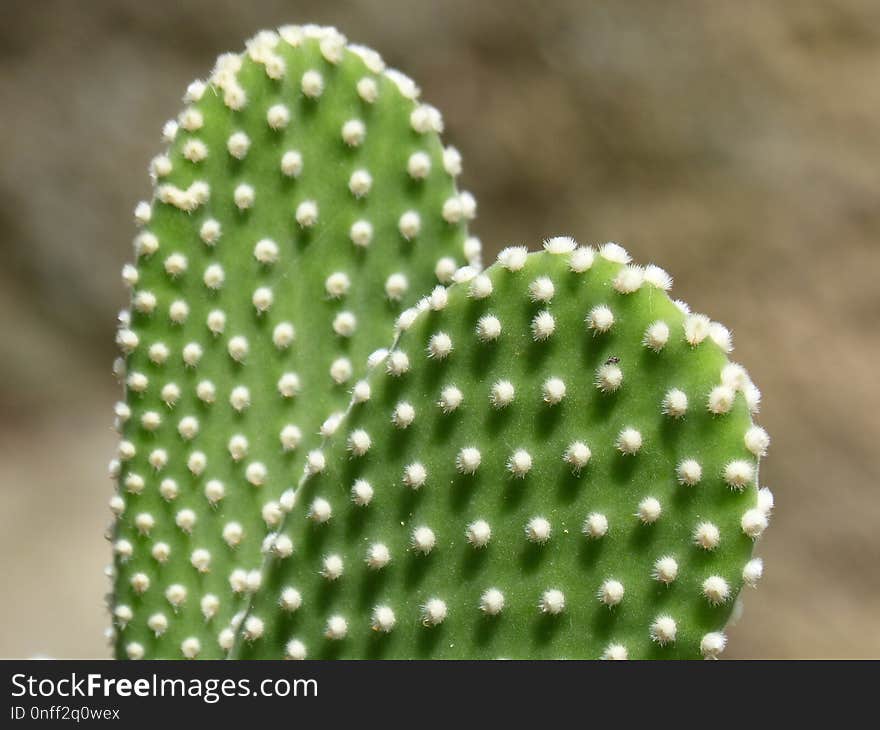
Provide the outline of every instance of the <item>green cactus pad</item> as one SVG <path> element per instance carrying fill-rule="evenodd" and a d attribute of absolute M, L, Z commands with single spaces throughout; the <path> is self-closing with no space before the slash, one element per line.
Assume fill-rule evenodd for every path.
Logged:
<path fill-rule="evenodd" d="M 138 205 L 137 263 L 126 267 L 123 276 L 132 289 L 132 306 L 118 334 L 127 399 L 116 408 L 122 443 L 111 473 L 119 479 L 119 493 L 113 498 L 116 583 L 113 609 L 118 657 L 223 657 L 216 636 L 255 584 L 265 530 L 278 524 L 286 505 L 282 496 L 298 484 L 310 450 L 320 445 L 323 420 L 347 406 L 355 383 L 365 374 L 368 354 L 391 340 L 396 315 L 467 262 L 476 263 L 480 245 L 466 236 L 465 223 L 474 213 L 474 199 L 454 186 L 460 163 L 457 151 L 441 146 L 442 119 L 435 108 L 418 102 L 419 89 L 401 73 L 386 68 L 376 52 L 350 44 L 333 29 L 293 26 L 256 35 L 244 53 L 221 56 L 209 82 L 191 84 L 179 119 L 165 126 L 168 152 L 153 159 L 154 200 Z"/>
<path fill-rule="evenodd" d="M 356 405 L 324 451 L 326 467 L 305 481 L 278 537 L 283 553 L 269 563 L 240 632 L 234 656 L 310 658 L 671 658 L 715 656 L 725 647 L 723 631 L 741 587 L 758 579 L 762 563 L 752 557 L 754 542 L 766 525 L 772 501 L 757 485 L 758 459 L 767 446 L 767 434 L 751 421 L 760 396 L 743 368 L 728 361 L 728 330 L 667 297 L 670 278 L 658 267 L 633 267 L 624 249 L 609 243 L 598 250 L 575 248 L 572 239 L 551 239 L 545 252 L 527 255 L 525 249 L 506 249 L 485 273 L 434 294 L 402 318 L 398 345 L 370 375 L 371 399 Z"/>

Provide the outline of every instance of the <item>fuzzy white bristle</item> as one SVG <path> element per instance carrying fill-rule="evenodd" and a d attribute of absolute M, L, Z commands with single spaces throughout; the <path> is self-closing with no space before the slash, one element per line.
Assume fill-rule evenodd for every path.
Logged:
<path fill-rule="evenodd" d="M 677 633 L 677 623 L 671 616 L 665 615 L 661 615 L 656 618 L 650 627 L 650 635 L 653 641 L 662 646 L 664 646 L 675 641 Z"/>
<path fill-rule="evenodd" d="M 495 588 L 490 588 L 483 592 L 480 599 L 480 608 L 487 616 L 495 616 L 501 613 L 505 604 L 505 598 L 503 593 L 499 590 Z"/>
<path fill-rule="evenodd" d="M 480 451 L 474 447 L 465 447 L 460 450 L 457 455 L 455 460 L 456 468 L 460 473 L 467 475 L 474 474 L 480 465 L 482 459 Z"/>
<path fill-rule="evenodd" d="M 277 131 L 286 128 L 290 121 L 290 111 L 285 105 L 279 104 L 275 104 L 268 108 L 266 115 L 267 122 L 270 128 Z"/>
<path fill-rule="evenodd" d="M 587 247 L 579 247 L 572 251 L 569 260 L 569 267 L 572 272 L 577 273 L 583 273 L 589 270 L 593 265 L 595 257 L 594 249 Z"/>
<path fill-rule="evenodd" d="M 658 520 L 662 512 L 662 507 L 659 501 L 653 497 L 647 497 L 639 502 L 637 516 L 643 524 L 652 524 Z"/>
<path fill-rule="evenodd" d="M 644 282 L 644 272 L 641 267 L 630 265 L 622 267 L 612 282 L 613 289 L 622 294 L 631 294 L 639 290 Z"/>
<path fill-rule="evenodd" d="M 348 450 L 353 456 L 358 457 L 364 456 L 370 449 L 372 445 L 372 440 L 369 434 L 364 429 L 356 429 L 349 435 L 347 443 Z"/>
<path fill-rule="evenodd" d="M 670 335 L 670 331 L 668 325 L 664 322 L 658 321 L 651 324 L 646 330 L 642 341 L 644 346 L 656 352 L 660 352 L 666 345 Z"/>
<path fill-rule="evenodd" d="M 720 385 L 712 389 L 708 395 L 707 404 L 707 408 L 709 412 L 715 415 L 721 415 L 729 413 L 734 404 L 735 392 L 729 387 L 725 385 Z"/>
<path fill-rule="evenodd" d="M 766 455 L 770 442 L 770 438 L 767 432 L 759 426 L 751 426 L 746 432 L 744 436 L 744 445 L 751 453 L 758 457 L 762 457 Z"/>
<path fill-rule="evenodd" d="M 562 458 L 571 466 L 573 474 L 579 474 L 581 470 L 587 465 L 592 455 L 590 448 L 584 442 L 578 441 L 573 441 L 567 448 Z"/>
<path fill-rule="evenodd" d="M 643 437 L 640 431 L 631 427 L 626 427 L 619 432 L 616 441 L 616 447 L 621 454 L 628 455 L 633 455 L 638 453 L 641 449 L 643 445 Z"/>
<path fill-rule="evenodd" d="M 758 508 L 769 518 L 772 513 L 774 506 L 774 497 L 772 491 L 765 486 L 760 488 L 758 491 Z"/>
<path fill-rule="evenodd" d="M 368 567 L 373 570 L 378 570 L 387 566 L 391 560 L 391 555 L 388 547 L 382 543 L 375 543 L 370 545 L 367 551 L 365 561 Z"/>
<path fill-rule="evenodd" d="M 706 599 L 713 605 L 718 605 L 724 603 L 730 597 L 730 587 L 726 580 L 720 576 L 712 575 L 705 579 L 702 584 L 702 592 Z"/>
<path fill-rule="evenodd" d="M 767 515 L 762 508 L 756 508 L 745 511 L 741 519 L 741 525 L 743 533 L 754 539 L 760 537 L 768 525 L 768 520 Z"/>
<path fill-rule="evenodd" d="M 329 581 L 333 581 L 337 580 L 343 575 L 344 569 L 343 559 L 338 554 L 332 554 L 325 557 L 323 561 L 323 566 L 320 574 Z"/>
<path fill-rule="evenodd" d="M 341 616 L 335 615 L 330 617 L 327 621 L 325 629 L 325 635 L 328 639 L 335 640 L 340 640 L 345 638 L 348 632 L 348 622 Z"/>
<path fill-rule="evenodd" d="M 666 555 L 658 558 L 654 564 L 652 575 L 654 579 L 665 584 L 669 584 L 676 580 L 679 570 L 678 563 L 674 557 Z"/>
<path fill-rule="evenodd" d="M 296 178 L 302 173 L 303 167 L 303 161 L 302 154 L 296 150 L 287 150 L 282 156 L 280 164 L 281 171 L 286 177 Z"/>
<path fill-rule="evenodd" d="M 484 520 L 476 520 L 468 525 L 465 533 L 467 541 L 475 548 L 482 548 L 489 544 L 492 532 L 490 525 Z"/>
<path fill-rule="evenodd" d="M 363 479 L 359 479 L 354 482 L 351 490 L 352 500 L 355 504 L 362 507 L 369 505 L 373 497 L 374 491 L 369 482 Z"/>
<path fill-rule="evenodd" d="M 754 558 L 747 562 L 742 571 L 742 577 L 745 584 L 751 587 L 755 587 L 760 580 L 763 574 L 763 560 L 760 558 Z"/>
<path fill-rule="evenodd" d="M 709 333 L 711 322 L 705 315 L 699 314 L 691 314 L 685 317 L 684 326 L 684 332 L 686 341 L 693 347 L 698 345 L 705 340 Z"/>
<path fill-rule="evenodd" d="M 551 406 L 560 403 L 564 398 L 566 394 L 566 385 L 559 377 L 551 377 L 546 380 L 542 387 L 543 400 Z"/>
<path fill-rule="evenodd" d="M 285 656 L 290 660 L 305 660 L 307 656 L 307 652 L 306 647 L 302 641 L 295 639 L 291 639 L 285 646 Z"/>
<path fill-rule="evenodd" d="M 482 342 L 491 342 L 495 340 L 501 335 L 502 327 L 500 320 L 495 315 L 484 315 L 477 321 L 476 332 L 478 339 Z"/>
<path fill-rule="evenodd" d="M 525 532 L 527 539 L 531 542 L 538 544 L 544 544 L 549 540 L 552 534 L 552 527 L 549 521 L 545 517 L 538 516 L 530 519 L 525 527 Z"/>
<path fill-rule="evenodd" d="M 611 363 L 605 363 L 597 369 L 594 382 L 597 388 L 604 393 L 612 393 L 617 391 L 621 387 L 623 379 L 623 373 L 621 369 L 618 365 Z"/>
<path fill-rule="evenodd" d="M 711 632 L 704 635 L 701 640 L 700 649 L 703 656 L 707 659 L 716 659 L 720 653 L 724 651 L 727 641 L 726 636 L 720 632 Z"/>
<path fill-rule="evenodd" d="M 469 286 L 468 295 L 472 298 L 480 300 L 489 297 L 493 291 L 493 285 L 491 279 L 484 274 L 479 274 L 471 281 Z"/>
<path fill-rule="evenodd" d="M 410 117 L 410 124 L 413 130 L 420 134 L 425 134 L 429 132 L 442 133 L 444 126 L 442 116 L 436 108 L 428 104 L 421 104 L 412 111 Z"/>
<path fill-rule="evenodd" d="M 449 335 L 444 332 L 438 332 L 431 336 L 427 349 L 428 356 L 433 359 L 442 360 L 449 356 L 453 349 L 453 344 Z"/>
<path fill-rule="evenodd" d="M 463 400 L 463 394 L 456 386 L 450 385 L 443 388 L 438 401 L 438 405 L 444 414 L 448 414 L 454 412 L 461 404 Z"/>
<path fill-rule="evenodd" d="M 448 612 L 447 604 L 442 600 L 438 598 L 430 598 L 422 607 L 422 623 L 426 626 L 435 626 L 440 624 L 446 619 Z"/>
<path fill-rule="evenodd" d="M 412 424 L 415 419 L 416 413 L 412 404 L 406 401 L 402 401 L 396 405 L 391 417 L 391 421 L 394 426 L 399 429 L 406 429 Z"/>
<path fill-rule="evenodd" d="M 663 414 L 676 419 L 683 417 L 686 414 L 688 406 L 688 398 L 684 391 L 676 388 L 672 388 L 666 393 L 663 399 L 661 410 Z"/>
<path fill-rule="evenodd" d="M 413 490 L 418 490 L 426 483 L 428 474 L 426 469 L 422 463 L 418 462 L 414 462 L 405 467 L 403 475 L 403 484 Z"/>
<path fill-rule="evenodd" d="M 379 605 L 374 608 L 372 612 L 372 620 L 371 622 L 373 630 L 385 633 L 392 631 L 396 624 L 396 617 L 394 612 L 388 605 Z"/>
<path fill-rule="evenodd" d="M 409 281 L 403 273 L 397 272 L 390 275 L 387 279 L 385 285 L 385 292 L 390 301 L 400 301 L 409 289 Z"/>
<path fill-rule="evenodd" d="M 408 211 L 402 214 L 398 222 L 398 229 L 405 240 L 409 241 L 416 237 L 419 233 L 421 229 L 421 216 L 415 211 Z"/>
<path fill-rule="evenodd" d="M 493 384 L 490 390 L 490 402 L 493 407 L 497 409 L 505 408 L 512 403 L 515 397 L 515 389 L 512 383 L 506 380 L 500 380 Z"/>
<path fill-rule="evenodd" d="M 507 462 L 507 468 L 514 477 L 522 479 L 531 471 L 533 463 L 531 454 L 524 449 L 518 449 L 512 453 Z"/>
<path fill-rule="evenodd" d="M 227 149 L 230 155 L 234 158 L 240 160 L 245 158 L 251 145 L 251 141 L 249 137 L 246 133 L 239 131 L 230 135 L 227 141 Z"/>
<path fill-rule="evenodd" d="M 604 650 L 601 659 L 606 660 L 613 660 L 620 661 L 628 659 L 628 651 L 624 645 L 620 644 L 609 644 Z"/>
<path fill-rule="evenodd" d="M 434 548 L 436 544 L 436 538 L 433 530 L 426 526 L 419 526 L 414 529 L 411 536 L 411 544 L 414 550 L 425 555 L 429 554 Z"/>
<path fill-rule="evenodd" d="M 543 249 L 549 253 L 556 255 L 569 254 L 575 251 L 577 247 L 577 243 L 574 238 L 567 236 L 555 236 L 547 239 L 543 242 Z"/>
<path fill-rule="evenodd" d="M 546 276 L 541 276 L 532 281 L 529 286 L 529 296 L 532 302 L 541 302 L 546 303 L 551 301 L 555 293 L 555 288 L 551 279 Z"/>
<path fill-rule="evenodd" d="M 252 208 L 255 202 L 256 196 L 254 188 L 250 184 L 241 183 L 234 189 L 233 198 L 236 207 L 243 211 Z"/>
<path fill-rule="evenodd" d="M 318 449 L 308 452 L 306 463 L 306 469 L 308 473 L 314 475 L 322 472 L 326 466 L 326 458 L 323 452 Z"/>
<path fill-rule="evenodd" d="M 602 513 L 593 512 L 588 515 L 585 520 L 582 527 L 582 531 L 589 539 L 597 539 L 603 537 L 607 534 L 609 527 L 608 518 Z"/>
<path fill-rule="evenodd" d="M 755 475 L 755 469 L 753 463 L 743 460 L 735 460 L 724 466 L 723 473 L 724 481 L 733 489 L 742 491 L 748 484 L 753 482 Z"/>
<path fill-rule="evenodd" d="M 314 523 L 323 524 L 330 520 L 332 513 L 332 508 L 329 502 L 323 498 L 319 497 L 314 499 L 309 508 L 308 516 Z"/>
<path fill-rule="evenodd" d="M 720 529 L 713 523 L 705 521 L 698 524 L 694 531 L 693 536 L 694 543 L 699 547 L 708 551 L 714 550 L 720 542 Z"/>
<path fill-rule="evenodd" d="M 319 211 L 318 204 L 312 200 L 307 200 L 300 203 L 297 207 L 295 213 L 295 218 L 298 224 L 303 228 L 311 228 L 318 222 L 319 216 Z"/>
<path fill-rule="evenodd" d="M 693 486 L 699 483 L 702 478 L 702 467 L 695 459 L 685 459 L 676 467 L 676 473 L 679 483 L 689 486 Z"/>
<path fill-rule="evenodd" d="M 548 311 L 544 310 L 535 315 L 531 323 L 531 328 L 532 336 L 535 341 L 544 341 L 550 338 L 555 331 L 556 327 L 555 317 Z"/>
<path fill-rule="evenodd" d="M 552 615 L 558 615 L 565 609 L 565 595 L 561 590 L 555 589 L 548 589 L 542 595 L 538 607 L 542 613 Z"/>
<path fill-rule="evenodd" d="M 386 372 L 393 377 L 399 377 L 407 373 L 410 368 L 410 361 L 408 355 L 404 352 L 400 350 L 396 350 L 388 355 L 386 362 Z"/>
<path fill-rule="evenodd" d="M 615 320 L 612 310 L 607 305 L 597 305 L 587 315 L 586 320 L 587 326 L 596 333 L 604 333 L 609 331 L 613 325 Z"/>
<path fill-rule="evenodd" d="M 304 95 L 312 99 L 320 97 L 324 89 L 324 81 L 322 75 L 317 71 L 312 69 L 305 72 L 301 79 L 300 86 Z"/>
<path fill-rule="evenodd" d="M 527 259 L 528 251 L 525 246 L 515 246 L 502 249 L 497 258 L 498 262 L 506 269 L 512 272 L 520 271 L 525 265 Z"/>
<path fill-rule="evenodd" d="M 599 252 L 602 257 L 608 261 L 621 264 L 627 264 L 631 261 L 631 257 L 623 247 L 616 243 L 612 242 L 608 242 L 599 247 Z"/>
<path fill-rule="evenodd" d="M 611 607 L 615 606 L 621 602 L 624 596 L 625 590 L 623 584 L 619 581 L 615 579 L 606 579 L 597 591 L 597 598 L 605 605 Z"/>

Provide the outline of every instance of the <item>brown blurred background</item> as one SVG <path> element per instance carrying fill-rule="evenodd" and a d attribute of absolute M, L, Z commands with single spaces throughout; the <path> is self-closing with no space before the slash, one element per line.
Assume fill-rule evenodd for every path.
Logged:
<path fill-rule="evenodd" d="M 306 21 L 337 25 L 350 39 L 378 48 L 390 64 L 407 70 L 445 115 L 448 140 L 465 155 L 464 186 L 477 194 L 481 213 L 474 227 L 491 257 L 504 244 L 523 241 L 535 248 L 546 235 L 569 232 L 584 242 L 620 241 L 642 262 L 658 261 L 676 276 L 675 294 L 734 329 L 737 360 L 746 365 L 764 393 L 763 423 L 774 439 L 761 476 L 776 493 L 777 515 L 758 552 L 767 560 L 764 583 L 747 596 L 743 620 L 731 632 L 730 657 L 880 657 L 880 336 L 880 4 L 873 0 L 696 2 L 676 1 L 381 2 L 162 0 L 0 0 L 0 549 L 0 656 L 105 657 L 102 567 L 110 555 L 102 534 L 111 487 L 104 470 L 115 444 L 111 408 L 119 392 L 110 371 L 115 314 L 126 302 L 118 271 L 130 255 L 133 204 L 149 194 L 147 162 L 160 149 L 160 124 L 177 113 L 186 83 L 207 74 L 216 56 L 261 28 Z"/>

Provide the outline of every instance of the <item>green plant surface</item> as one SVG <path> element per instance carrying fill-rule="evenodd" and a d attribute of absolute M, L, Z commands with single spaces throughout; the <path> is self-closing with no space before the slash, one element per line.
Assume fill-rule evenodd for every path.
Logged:
<path fill-rule="evenodd" d="M 526 255 L 525 248 L 506 249 L 485 273 L 436 293 L 402 317 L 396 349 L 369 376 L 371 399 L 356 404 L 324 450 L 326 467 L 305 480 L 276 540 L 285 548 L 269 562 L 246 619 L 239 625 L 236 658 L 694 658 L 717 655 L 725 646 L 724 629 L 741 588 L 761 576 L 761 560 L 752 558 L 754 542 L 766 526 L 773 499 L 758 485 L 758 461 L 769 439 L 752 420 L 760 395 L 743 368 L 729 361 L 730 336 L 726 329 L 669 298 L 670 277 L 657 267 L 636 267 L 622 248 L 610 243 L 595 251 L 559 237 L 548 242 L 548 251 Z"/>
<path fill-rule="evenodd" d="M 350 44 L 333 29 L 290 26 L 252 38 L 245 53 L 221 55 L 209 81 L 191 84 L 180 117 L 164 127 L 168 150 L 153 160 L 154 198 L 137 207 L 136 263 L 125 267 L 123 277 L 132 290 L 131 311 L 124 315 L 117 339 L 124 354 L 125 401 L 116 407 L 122 441 L 110 471 L 120 486 L 110 505 L 114 513 L 115 583 L 113 605 L 117 656 L 135 658 L 224 657 L 217 636 L 257 584 L 265 533 L 278 525 L 313 451 L 346 407 L 374 349 L 389 345 L 396 315 L 467 262 L 478 265 L 479 243 L 466 235 L 466 220 L 474 215 L 474 198 L 455 189 L 459 153 L 441 145 L 442 119 L 436 109 L 418 101 L 419 89 L 401 73 L 387 69 L 376 52 Z"/>

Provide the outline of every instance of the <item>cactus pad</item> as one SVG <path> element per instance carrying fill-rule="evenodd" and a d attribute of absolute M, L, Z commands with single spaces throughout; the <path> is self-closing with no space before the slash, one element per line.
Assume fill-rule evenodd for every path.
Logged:
<path fill-rule="evenodd" d="M 132 290 L 131 312 L 124 314 L 117 340 L 125 355 L 126 401 L 116 407 L 122 442 L 111 470 L 120 486 L 110 505 L 118 520 L 113 534 L 117 574 L 113 609 L 118 657 L 221 657 L 225 653 L 215 636 L 231 619 L 244 595 L 256 589 L 265 531 L 278 526 L 311 452 L 336 422 L 325 418 L 346 408 L 356 382 L 365 374 L 368 353 L 390 341 L 396 316 L 437 283 L 448 283 L 456 268 L 479 257 L 479 243 L 466 237 L 465 223 L 474 213 L 474 198 L 456 190 L 454 179 L 460 168 L 458 152 L 439 143 L 442 120 L 436 109 L 418 101 L 419 90 L 406 76 L 386 68 L 376 52 L 350 44 L 333 29 L 293 26 L 256 35 L 243 54 L 222 55 L 209 81 L 191 84 L 179 119 L 166 125 L 167 152 L 153 159 L 154 199 L 137 207 L 136 265 L 125 266 L 124 278 Z"/>
<path fill-rule="evenodd" d="M 489 270 L 435 293 L 401 317 L 398 344 L 369 376 L 369 399 L 356 403 L 322 452 L 322 466 L 304 482 L 280 532 L 268 539 L 277 546 L 239 631 L 234 656 L 309 658 L 668 658 L 715 656 L 725 647 L 723 630 L 741 587 L 759 578 L 762 564 L 751 555 L 773 506 L 768 492 L 758 490 L 758 462 L 767 445 L 767 434 L 751 420 L 760 396 L 743 368 L 730 362 L 728 330 L 667 297 L 670 277 L 658 267 L 636 267 L 621 247 L 577 248 L 571 239 L 551 239 L 542 254 L 507 248 Z"/>

